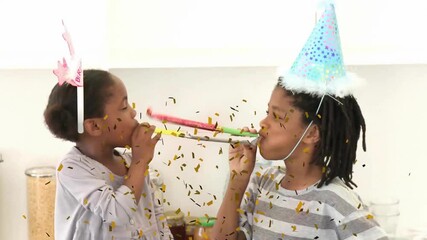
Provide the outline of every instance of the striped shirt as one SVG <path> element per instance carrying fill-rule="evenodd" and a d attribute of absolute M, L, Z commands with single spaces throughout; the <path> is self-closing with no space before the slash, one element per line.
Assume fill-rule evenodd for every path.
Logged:
<path fill-rule="evenodd" d="M 325 239 L 329 240 L 344 239 L 367 239 L 371 240 L 378 239 L 388 239 L 385 232 L 381 229 L 357 194 L 349 189 L 339 178 L 335 178 L 330 184 L 317 188 L 317 183 L 303 190 L 293 191 L 282 188 L 279 184 L 285 175 L 284 168 L 271 167 L 264 170 L 262 174 L 258 172 L 252 175 L 241 204 L 240 215 L 240 229 L 245 235 L 247 239 L 259 240 L 264 239 L 288 239 L 292 240 L 313 239 Z"/>

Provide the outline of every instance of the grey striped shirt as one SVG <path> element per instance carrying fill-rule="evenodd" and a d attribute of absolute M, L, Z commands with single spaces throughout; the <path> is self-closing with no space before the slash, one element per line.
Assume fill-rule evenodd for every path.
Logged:
<path fill-rule="evenodd" d="M 240 230 L 246 235 L 246 239 L 290 239 L 294 240 L 311 239 L 325 239 L 329 240 L 342 239 L 387 239 L 385 232 L 380 228 L 357 194 L 349 189 L 338 177 L 329 184 L 318 189 L 315 184 L 303 190 L 295 191 L 286 190 L 279 185 L 285 175 L 285 171 L 278 167 L 269 167 L 262 172 L 254 173 L 248 186 L 241 205 L 240 216 Z"/>

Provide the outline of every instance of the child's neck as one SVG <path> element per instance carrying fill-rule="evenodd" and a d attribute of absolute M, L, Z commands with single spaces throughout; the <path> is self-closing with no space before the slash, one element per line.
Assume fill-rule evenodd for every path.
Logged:
<path fill-rule="evenodd" d="M 313 164 L 309 164 L 309 160 L 307 159 L 301 160 L 303 159 L 289 159 L 285 161 L 286 169 L 286 174 L 281 183 L 282 187 L 288 190 L 303 190 L 319 181 L 322 177 L 322 168 Z"/>
<path fill-rule="evenodd" d="M 76 143 L 76 147 L 85 155 L 101 163 L 103 163 L 107 161 L 110 161 L 114 159 L 114 149 L 115 148 L 106 146 L 105 144 L 100 141 L 93 141 L 83 140 Z"/>

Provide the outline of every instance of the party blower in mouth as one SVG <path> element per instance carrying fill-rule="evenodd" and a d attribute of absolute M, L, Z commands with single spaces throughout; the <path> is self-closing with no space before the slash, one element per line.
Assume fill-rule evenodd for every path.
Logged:
<path fill-rule="evenodd" d="M 201 136 L 193 135 L 187 132 L 176 131 L 156 128 L 155 132 L 174 136 L 192 139 L 200 141 L 224 142 L 227 143 L 249 143 L 255 145 L 257 140 L 258 134 L 244 131 L 237 129 L 219 126 L 212 124 L 206 123 L 185 119 L 163 114 L 157 114 L 153 113 L 152 109 L 148 107 L 147 111 L 147 115 L 152 118 L 155 119 L 184 126 L 216 132 L 213 137 L 205 136 Z M 217 133 L 222 135 L 222 133 L 230 134 L 230 137 L 218 137 Z"/>

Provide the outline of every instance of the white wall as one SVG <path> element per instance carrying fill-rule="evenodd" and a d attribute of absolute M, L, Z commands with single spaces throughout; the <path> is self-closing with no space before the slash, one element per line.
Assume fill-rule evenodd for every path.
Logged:
<path fill-rule="evenodd" d="M 354 178 L 359 185 L 358 191 L 366 201 L 376 196 L 395 195 L 401 199 L 401 229 L 418 226 L 427 226 L 427 219 L 419 217 L 427 215 L 427 195 L 425 191 L 427 160 L 423 152 L 426 142 L 427 129 L 423 126 L 426 117 L 423 94 L 427 86 L 427 65 L 390 65 L 386 66 L 351 66 L 350 69 L 367 79 L 368 85 L 358 92 L 357 96 L 367 122 L 367 133 L 368 153 L 360 152 L 355 169 Z M 203 121 L 209 117 L 231 127 L 238 127 L 252 123 L 256 126 L 265 113 L 266 105 L 275 82 L 275 67 L 249 67 L 242 68 L 111 69 L 111 71 L 123 79 L 127 87 L 131 102 L 135 102 L 138 112 L 145 112 L 146 107 L 151 106 L 155 111 Z M 72 145 L 53 138 L 43 124 L 42 114 L 51 88 L 55 83 L 55 79 L 50 70 L 0 70 L 0 152 L 3 156 L 4 162 L 0 164 L 0 239 L 25 239 L 27 235 L 26 222 L 21 216 L 26 213 L 26 196 L 25 169 L 33 166 L 56 165 L 57 159 L 65 153 Z M 214 215 L 219 205 L 228 166 L 226 153 L 227 145 L 216 143 L 203 143 L 204 147 L 194 141 L 164 136 L 164 145 L 159 142 L 157 149 L 159 153 L 151 166 L 158 169 L 165 178 L 166 187 L 166 198 L 170 205 L 166 205 L 166 210 L 175 210 L 179 208 L 194 215 Z M 212 206 L 198 207 L 191 201 L 190 197 L 200 204 L 213 200 L 213 194 L 218 198 Z M 184 182 L 190 184 L 196 189 L 200 190 L 201 195 L 195 195 L 194 190 L 187 196 L 190 187 L 185 188 Z M 228 117 L 237 104 L 239 111 L 232 123 Z M 173 161 L 173 155 L 184 154 L 184 158 Z M 199 162 L 201 166 L 197 174 L 194 169 Z M 183 162 L 187 164 L 183 171 L 179 168 Z M 145 117 L 141 121 L 157 122 Z M 167 160 L 172 160 L 172 165 L 166 166 Z M 219 155 L 219 150 L 222 146 L 224 154 Z M 177 99 L 175 105 L 169 97 Z M 191 152 L 195 153 L 196 159 L 192 159 Z M 169 128 L 176 129 L 176 126 L 168 125 Z M 221 114 L 216 118 L 215 113 Z M 248 100 L 245 104 L 242 99 Z"/>

